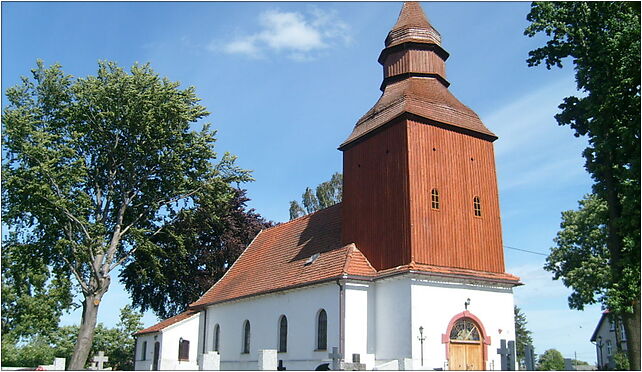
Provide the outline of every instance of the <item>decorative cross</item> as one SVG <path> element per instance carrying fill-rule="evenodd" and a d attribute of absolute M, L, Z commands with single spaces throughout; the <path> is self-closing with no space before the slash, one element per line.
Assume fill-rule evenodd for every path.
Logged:
<path fill-rule="evenodd" d="M 515 360 L 515 341 L 509 341 L 507 346 L 505 338 L 500 341 L 500 348 L 497 349 L 497 354 L 501 354 L 501 370 L 514 370 L 515 366 L 514 360 Z"/>
<path fill-rule="evenodd" d="M 341 362 L 342 356 L 339 352 L 337 347 L 333 347 L 331 353 L 329 353 L 329 356 L 332 360 L 332 370 L 340 370 L 341 366 Z"/>
<path fill-rule="evenodd" d="M 103 363 L 108 362 L 108 357 L 104 355 L 104 351 L 99 351 L 97 355 L 93 357 L 93 362 L 97 363 L 97 369 L 99 370 L 103 370 L 104 368 Z"/>

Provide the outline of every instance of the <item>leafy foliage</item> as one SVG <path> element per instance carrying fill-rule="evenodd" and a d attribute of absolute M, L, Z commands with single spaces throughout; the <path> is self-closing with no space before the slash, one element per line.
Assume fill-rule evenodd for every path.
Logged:
<path fill-rule="evenodd" d="M 606 301 L 607 289 L 603 284 L 611 281 L 611 273 L 608 266 L 608 250 L 606 246 L 607 232 L 606 223 L 607 217 L 607 207 L 605 202 L 594 194 L 585 196 L 579 203 L 579 209 L 562 212 L 561 229 L 554 240 L 556 244 L 552 249 L 546 260 L 545 269 L 553 273 L 553 279 L 561 279 L 564 285 L 571 287 L 573 291 L 569 298 L 569 307 L 582 310 L 585 304 L 591 304 L 597 301 Z"/>
<path fill-rule="evenodd" d="M 525 349 L 526 345 L 532 345 L 533 341 L 531 336 L 532 332 L 527 329 L 527 322 L 526 317 L 518 306 L 514 306 L 515 329 L 516 341 L 516 353 L 517 359 L 520 364 L 524 365 L 525 361 Z"/>
<path fill-rule="evenodd" d="M 75 352 L 69 367 L 78 370 L 86 363 L 99 304 L 111 281 L 110 273 L 132 257 L 137 250 L 151 249 L 151 239 L 176 217 L 181 209 L 190 204 L 194 194 L 206 188 L 231 191 L 230 183 L 250 180 L 249 173 L 234 165 L 235 157 L 226 153 L 217 164 L 213 147 L 215 134 L 206 123 L 200 131 L 191 130 L 191 124 L 209 115 L 196 96 L 194 87 L 179 89 L 180 84 L 158 76 L 148 65 L 134 65 L 128 73 L 112 62 L 100 62 L 96 76 L 75 79 L 63 73 L 59 64 L 46 68 L 40 60 L 32 73 L 33 79 L 23 78 L 22 83 L 7 90 L 8 102 L 2 116 L 4 149 L 2 187 L 3 222 L 7 224 L 10 234 L 3 244 L 4 248 L 12 247 L 12 260 L 25 263 L 32 268 L 30 275 L 43 271 L 42 262 L 53 271 L 54 287 L 49 289 L 61 292 L 57 306 L 63 307 L 68 304 L 67 282 L 72 276 L 83 297 L 83 317 Z M 13 285 L 17 296 L 24 292 L 9 275 L 6 284 Z M 39 287 L 49 281 L 38 277 Z M 39 262 L 29 262 L 29 256 L 37 257 Z"/>
<path fill-rule="evenodd" d="M 78 334 L 78 326 L 63 326 L 45 335 L 37 335 L 18 347 L 15 339 L 2 337 L 2 366 L 34 367 L 51 364 L 56 357 L 70 359 L 74 349 L 76 335 Z M 132 334 L 144 328 L 141 321 L 142 314 L 132 311 L 131 306 L 125 306 L 120 313 L 120 320 L 115 328 L 105 328 L 101 322 L 96 326 L 96 332 L 90 355 L 94 355 L 103 350 L 109 358 L 108 365 L 117 370 L 133 370 L 133 359 L 135 343 Z"/>
<path fill-rule="evenodd" d="M 527 61 L 530 67 L 544 63 L 549 70 L 552 66 L 562 67 L 563 59 L 570 58 L 574 66 L 577 86 L 584 94 L 580 97 L 574 96 L 566 97 L 560 106 L 561 112 L 555 116 L 560 125 L 569 125 L 574 131 L 575 136 L 587 136 L 589 145 L 583 152 L 586 168 L 594 180 L 593 194 L 605 203 L 606 211 L 595 218 L 602 218 L 603 229 L 589 229 L 603 239 L 605 249 L 598 248 L 586 238 L 573 238 L 579 243 L 566 247 L 578 250 L 575 254 L 567 254 L 563 259 L 574 257 L 575 261 L 567 264 L 568 268 L 588 267 L 592 270 L 583 274 L 576 270 L 557 269 L 554 274 L 575 290 L 568 303 L 575 308 L 598 301 L 623 318 L 630 346 L 629 350 L 632 369 L 640 368 L 640 162 L 640 3 L 614 2 L 539 2 L 533 4 L 527 18 L 531 23 L 524 32 L 530 37 L 542 31 L 549 38 L 545 46 L 531 51 Z M 607 272 L 598 266 L 605 263 Z M 562 263 L 556 256 L 553 261 Z M 593 221 L 587 224 L 596 226 Z"/>
<path fill-rule="evenodd" d="M 555 349 L 547 349 L 543 354 L 539 356 L 537 366 L 537 370 L 557 370 L 559 371 L 564 370 L 565 365 L 563 356 L 560 352 Z"/>
<path fill-rule="evenodd" d="M 615 364 L 615 369 L 621 371 L 626 371 L 631 370 L 628 358 L 625 352 L 619 351 L 618 351 L 613 356 Z"/>
<path fill-rule="evenodd" d="M 302 195 L 302 203 L 295 201 L 290 201 L 290 220 L 306 215 L 331 206 L 341 202 L 342 198 L 342 174 L 337 172 L 333 174 L 330 180 L 322 183 L 317 186 L 314 193 L 309 186 Z"/>
<path fill-rule="evenodd" d="M 134 303 L 143 310 L 152 309 L 159 318 L 168 318 L 183 311 L 221 278 L 259 231 L 272 225 L 251 209 L 247 210 L 246 203 L 249 199 L 245 195 L 245 190 L 235 190 L 232 196 L 215 190 L 196 194 L 193 207 L 180 212 L 175 221 L 162 232 L 151 239 L 148 249 L 137 251 L 134 255 L 134 260 L 123 268 L 121 277 L 126 288 L 132 295 Z"/>

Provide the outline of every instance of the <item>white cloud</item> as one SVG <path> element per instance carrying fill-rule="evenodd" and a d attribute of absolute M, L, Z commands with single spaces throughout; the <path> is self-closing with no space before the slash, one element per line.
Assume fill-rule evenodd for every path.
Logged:
<path fill-rule="evenodd" d="M 310 60 L 314 58 L 313 52 L 323 50 L 339 42 L 349 43 L 348 27 L 336 17 L 336 13 L 323 11 L 319 9 L 313 9 L 308 17 L 298 12 L 283 12 L 276 10 L 267 11 L 260 14 L 259 19 L 260 31 L 252 34 L 240 37 L 224 43 L 222 49 L 225 53 L 240 54 L 255 58 L 261 57 L 270 51 L 277 53 L 286 53 L 288 58 L 298 61 Z"/>

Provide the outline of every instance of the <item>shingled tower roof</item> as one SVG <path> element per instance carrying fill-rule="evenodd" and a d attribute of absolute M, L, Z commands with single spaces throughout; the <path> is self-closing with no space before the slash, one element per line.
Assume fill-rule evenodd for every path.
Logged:
<path fill-rule="evenodd" d="M 385 39 L 385 47 L 377 60 L 383 65 L 384 77 L 381 87 L 383 94 L 377 102 L 356 124 L 352 133 L 338 148 L 342 150 L 359 139 L 385 125 L 405 113 L 416 115 L 434 124 L 493 141 L 497 139 L 496 135 L 486 128 L 476 113 L 456 99 L 448 89 L 449 83 L 446 78 L 445 63 L 449 55 L 441 46 L 441 36 L 429 22 L 418 2 L 405 2 L 402 8 L 397 21 Z"/>

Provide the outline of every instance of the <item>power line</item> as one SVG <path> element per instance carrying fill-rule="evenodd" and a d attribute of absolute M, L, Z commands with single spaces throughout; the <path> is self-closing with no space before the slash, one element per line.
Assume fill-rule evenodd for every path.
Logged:
<path fill-rule="evenodd" d="M 543 253 L 527 250 L 514 247 L 512 247 L 504 245 L 504 248 L 520 251 L 529 253 L 538 255 L 547 256 L 549 255 Z"/>

